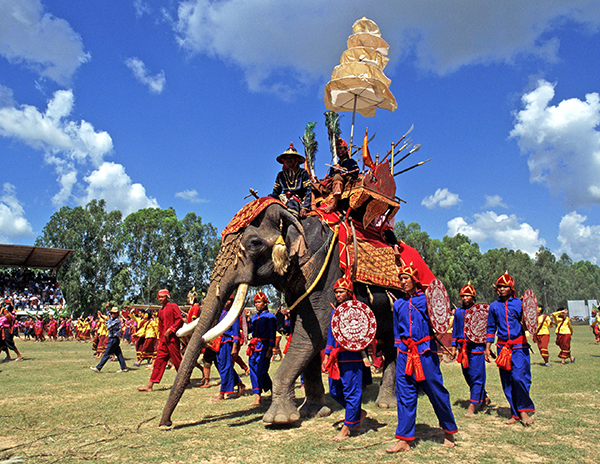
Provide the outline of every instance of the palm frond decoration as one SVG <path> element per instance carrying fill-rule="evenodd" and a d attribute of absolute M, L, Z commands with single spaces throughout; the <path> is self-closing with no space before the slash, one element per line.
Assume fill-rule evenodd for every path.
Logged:
<path fill-rule="evenodd" d="M 314 129 L 316 125 L 316 122 L 310 122 L 306 124 L 306 125 L 303 137 L 300 138 L 304 146 L 304 151 L 306 160 L 306 164 L 308 171 L 311 176 L 315 174 L 315 163 L 316 155 L 318 148 L 318 143 L 315 139 Z"/>
<path fill-rule="evenodd" d="M 332 158 L 331 165 L 336 164 L 338 160 L 336 149 L 336 140 L 341 134 L 341 130 L 339 124 L 340 115 L 333 111 L 327 111 L 324 113 L 325 117 L 325 123 L 328 133 L 329 140 L 330 144 L 330 149 L 332 154 Z"/>

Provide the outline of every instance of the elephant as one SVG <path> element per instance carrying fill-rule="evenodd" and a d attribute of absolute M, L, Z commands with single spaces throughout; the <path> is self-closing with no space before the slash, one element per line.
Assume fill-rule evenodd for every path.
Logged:
<path fill-rule="evenodd" d="M 267 205 L 249 224 L 225 236 L 212 273 L 204 304 L 162 414 L 160 425 L 171 426 L 171 416 L 187 385 L 196 362 L 204 345 L 222 333 L 239 315 L 245 299 L 248 286 L 258 287 L 272 285 L 283 293 L 288 304 L 292 307 L 291 318 L 293 337 L 287 353 L 273 377 L 272 402 L 262 420 L 267 424 L 283 424 L 295 422 L 302 417 L 321 417 L 332 413 L 326 405 L 319 352 L 325 347 L 332 308 L 330 303 L 334 301 L 333 285 L 341 275 L 336 233 L 316 216 L 309 216 L 299 221 L 279 201 Z M 389 289 L 357 283 L 355 287 L 356 298 L 370 305 L 377 319 L 377 339 L 383 341 L 385 364 L 376 404 L 383 408 L 395 405 L 395 368 L 396 350 L 393 343 L 392 300 Z M 237 292 L 233 307 L 229 312 L 229 319 L 216 325 L 226 300 L 237 287 Z M 303 373 L 305 396 L 305 402 L 298 408 L 295 401 L 295 380 Z M 392 291 L 397 298 L 401 292 Z"/>

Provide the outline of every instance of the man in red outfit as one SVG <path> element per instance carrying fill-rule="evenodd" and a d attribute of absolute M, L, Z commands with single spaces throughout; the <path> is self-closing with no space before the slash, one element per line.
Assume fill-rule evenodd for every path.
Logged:
<path fill-rule="evenodd" d="M 170 295 L 168 289 L 163 289 L 158 292 L 157 298 L 162 306 L 158 313 L 159 323 L 159 343 L 152 373 L 148 384 L 143 387 L 138 387 L 138 391 L 144 391 L 151 392 L 155 383 L 159 383 L 162 377 L 168 361 L 171 360 L 176 369 L 178 369 L 182 359 L 180 349 L 180 342 L 176 335 L 176 331 L 183 325 L 183 319 L 179 307 L 174 303 L 169 302 Z"/>

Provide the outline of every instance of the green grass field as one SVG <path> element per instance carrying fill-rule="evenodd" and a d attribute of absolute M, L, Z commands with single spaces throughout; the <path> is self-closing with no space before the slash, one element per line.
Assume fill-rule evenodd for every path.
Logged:
<path fill-rule="evenodd" d="M 468 401 L 468 390 L 457 363 L 443 365 L 442 369 L 459 428 L 454 449 L 444 449 L 441 444 L 443 437 L 428 399 L 420 396 L 417 420 L 417 439 L 411 452 L 394 455 L 387 455 L 384 449 L 393 442 L 397 420 L 395 409 L 384 410 L 376 408 L 377 385 L 367 387 L 364 407 L 369 412 L 362 433 L 338 444 L 330 441 L 342 424 L 343 411 L 334 401 L 328 400 L 334 412 L 330 417 L 305 420 L 290 427 L 266 427 L 261 420 L 269 401 L 261 408 L 250 408 L 251 395 L 214 404 L 208 401 L 218 393 L 218 387 L 201 389 L 194 386 L 202 375 L 197 370 L 173 417 L 175 426 L 165 431 L 157 426 L 175 374 L 174 370 L 168 371 L 153 393 L 140 393 L 135 389 L 148 381 L 150 373 L 144 366 L 117 375 L 118 363 L 110 361 L 99 375 L 88 368 L 95 364 L 89 343 L 16 341 L 26 360 L 0 364 L 0 462 L 63 463 L 90 461 L 112 463 L 304 463 L 393 462 L 416 463 L 600 463 L 600 429 L 597 415 L 600 409 L 600 345 L 595 345 L 591 331 L 585 326 L 576 326 L 572 346 L 577 363 L 561 366 L 557 357 L 558 347 L 551 345 L 551 367 L 543 367 L 537 350 L 532 356 L 533 385 L 530 393 L 537 407 L 532 427 L 503 425 L 509 412 L 495 365 L 488 365 L 487 389 L 492 400 L 491 408 L 473 418 L 464 418 Z M 133 364 L 135 355 L 133 347 L 124 346 L 128 366 Z M 298 404 L 302 401 L 303 391 L 297 387 Z M 213 366 L 213 381 L 218 380 L 218 374 Z M 274 362 L 272 373 L 280 363 Z M 249 377 L 242 378 L 249 386 Z"/>

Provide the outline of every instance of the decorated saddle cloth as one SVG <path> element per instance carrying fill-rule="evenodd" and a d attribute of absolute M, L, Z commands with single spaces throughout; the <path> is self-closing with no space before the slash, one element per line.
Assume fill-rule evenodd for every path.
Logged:
<path fill-rule="evenodd" d="M 364 228 L 361 222 L 349 219 L 343 223 L 338 214 L 334 213 L 327 214 L 319 209 L 308 214 L 319 216 L 323 222 L 333 229 L 339 226 L 339 245 L 340 267 L 344 275 L 350 276 L 352 281 L 394 289 L 401 289 L 398 275 L 400 267 L 413 263 L 418 269 L 422 285 L 426 288 L 435 277 L 416 249 L 409 246 L 402 242 L 398 244 L 400 251 L 400 259 L 398 263 L 394 250 L 383 238 L 380 230 L 373 227 Z"/>
<path fill-rule="evenodd" d="M 223 239 L 228 235 L 236 232 L 246 227 L 267 207 L 274 203 L 277 203 L 285 207 L 285 205 L 279 200 L 268 196 L 256 199 L 247 204 L 240 209 L 221 233 Z"/>
<path fill-rule="evenodd" d="M 400 262 L 397 262 L 393 249 L 381 236 L 380 231 L 372 227 L 363 228 L 361 223 L 353 221 L 355 240 L 351 230 L 347 237 L 346 245 L 350 270 L 354 271 L 353 280 L 358 282 L 396 289 L 400 289 L 399 268 L 405 265 L 412 264 L 417 267 L 422 285 L 426 287 L 435 277 L 420 255 L 418 251 L 402 242 L 398 244 L 400 251 Z"/>
<path fill-rule="evenodd" d="M 373 227 L 364 228 L 361 222 L 352 221 L 353 228 L 348 220 L 343 223 L 337 213 L 324 214 L 321 209 L 308 214 L 319 216 L 321 220 L 331 228 L 339 227 L 339 243 L 340 265 L 342 272 L 352 277 L 352 281 L 395 289 L 400 289 L 400 282 L 398 276 L 399 270 L 393 248 L 382 238 L 380 230 Z M 274 203 L 284 206 L 282 202 L 271 197 L 261 197 L 245 205 L 233 218 L 221 234 L 223 239 L 228 235 L 237 232 L 246 227 L 267 207 Z M 399 246 L 400 250 L 400 267 L 412 263 L 419 271 L 421 283 L 426 287 L 435 278 L 432 272 L 416 250 L 401 242 Z"/>

